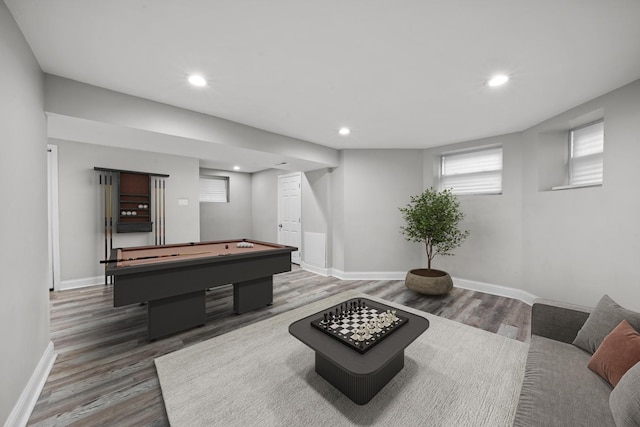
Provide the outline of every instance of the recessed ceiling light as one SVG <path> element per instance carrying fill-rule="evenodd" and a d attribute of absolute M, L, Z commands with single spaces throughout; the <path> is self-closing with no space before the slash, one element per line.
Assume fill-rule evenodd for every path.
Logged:
<path fill-rule="evenodd" d="M 240 167 L 238 166 L 233 166 L 233 169 L 237 171 L 238 170 L 240 170 Z"/>
<path fill-rule="evenodd" d="M 345 136 L 350 134 L 350 129 L 346 127 L 343 127 L 339 129 L 339 134 Z"/>
<path fill-rule="evenodd" d="M 492 77 L 487 83 L 488 86 L 495 87 L 500 86 L 504 84 L 509 80 L 509 76 L 508 76 L 504 74 L 500 74 Z"/>
<path fill-rule="evenodd" d="M 201 87 L 207 85 L 207 81 L 206 80 L 203 76 L 194 74 L 188 77 L 188 79 L 189 83 L 195 86 Z"/>

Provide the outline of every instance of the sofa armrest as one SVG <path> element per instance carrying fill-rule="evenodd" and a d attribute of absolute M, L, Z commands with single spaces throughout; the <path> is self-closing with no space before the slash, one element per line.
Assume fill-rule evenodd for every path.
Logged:
<path fill-rule="evenodd" d="M 531 335 L 537 335 L 558 341 L 568 343 L 572 343 L 578 332 L 584 324 L 592 310 L 591 308 L 577 305 L 542 299 L 536 299 L 532 307 L 531 322 Z"/>

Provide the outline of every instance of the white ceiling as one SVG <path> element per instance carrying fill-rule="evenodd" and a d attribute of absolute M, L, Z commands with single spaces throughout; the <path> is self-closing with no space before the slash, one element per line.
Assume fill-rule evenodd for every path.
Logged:
<path fill-rule="evenodd" d="M 640 78 L 640 0 L 316 0 L 103 0 L 5 0 L 45 72 L 219 117 L 334 148 L 422 148 L 523 130 L 563 111 Z M 512 76 L 508 85 L 495 89 L 484 86 L 487 78 L 498 71 Z M 185 76 L 196 71 L 207 78 L 210 86 L 200 89 L 187 85 Z M 344 138 L 336 132 L 342 125 L 352 128 L 352 134 Z"/>

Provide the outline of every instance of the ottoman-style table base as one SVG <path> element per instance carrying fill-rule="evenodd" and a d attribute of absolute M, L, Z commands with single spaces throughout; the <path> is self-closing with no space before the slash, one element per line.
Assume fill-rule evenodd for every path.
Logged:
<path fill-rule="evenodd" d="M 383 367 L 380 371 L 367 375 L 355 375 L 335 364 L 317 352 L 315 358 L 315 371 L 327 381 L 357 404 L 362 405 L 368 403 L 404 366 L 404 353 L 403 351 L 389 361 L 387 366 Z"/>
<path fill-rule="evenodd" d="M 398 316 L 407 318 L 408 322 L 390 334 L 365 353 L 360 353 L 338 339 L 312 326 L 311 322 L 343 305 L 329 307 L 325 310 L 292 323 L 289 327 L 289 332 L 305 344 L 315 351 L 315 371 L 322 377 L 357 404 L 363 405 L 369 402 L 404 366 L 404 349 L 429 327 L 429 322 L 426 318 L 366 299 L 361 297 L 368 307 L 373 307 L 379 311 L 396 310 Z"/>

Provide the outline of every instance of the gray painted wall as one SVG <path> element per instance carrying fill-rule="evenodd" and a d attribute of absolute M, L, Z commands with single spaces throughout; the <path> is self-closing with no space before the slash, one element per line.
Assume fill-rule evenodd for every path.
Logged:
<path fill-rule="evenodd" d="M 460 196 L 462 210 L 467 215 L 463 226 L 471 231 L 469 239 L 457 250 L 454 257 L 436 259 L 436 267 L 449 271 L 455 277 L 520 289 L 541 297 L 593 306 L 605 293 L 629 308 L 640 310 L 640 289 L 637 285 L 636 257 L 640 250 L 640 229 L 637 218 L 640 211 L 640 198 L 636 197 L 640 174 L 637 164 L 640 151 L 640 80 L 552 118 L 520 133 L 501 136 L 424 150 L 424 187 L 433 185 L 438 155 L 445 151 L 497 142 L 504 145 L 503 195 Z M 552 191 L 551 187 L 566 184 L 567 136 L 569 129 L 602 117 L 605 123 L 604 184 L 599 187 Z"/>
<path fill-rule="evenodd" d="M 330 232 L 332 226 L 331 215 L 331 180 L 332 174 L 329 169 L 321 169 L 314 171 L 302 173 L 302 246 L 301 257 L 303 262 L 307 262 L 305 251 L 305 232 L 320 233 L 325 235 L 325 266 L 330 267 L 331 257 L 332 235 Z"/>
<path fill-rule="evenodd" d="M 410 196 L 422 192 L 422 150 L 345 150 L 343 154 L 344 196 L 342 201 L 344 208 L 344 224 L 342 245 L 344 272 L 392 272 L 405 271 L 420 265 L 420 258 L 415 244 L 406 241 L 400 230 L 403 222 L 399 208 L 409 202 Z M 335 247 L 341 243 L 334 241 L 334 251 L 340 251 Z"/>
<path fill-rule="evenodd" d="M 466 215 L 461 227 L 470 231 L 470 235 L 459 248 L 454 251 L 455 255 L 450 257 L 436 256 L 431 267 L 447 271 L 454 277 L 509 287 L 520 288 L 522 267 L 522 138 L 520 134 L 507 135 L 429 149 L 424 151 L 424 189 L 437 185 L 436 177 L 439 170 L 439 159 L 441 154 L 448 151 L 492 144 L 501 144 L 503 148 L 503 193 L 499 195 L 467 195 L 458 197 L 462 210 Z M 423 261 L 422 265 L 426 265 L 426 256 L 421 254 Z"/>
<path fill-rule="evenodd" d="M 49 142 L 58 146 L 59 172 L 60 239 L 60 269 L 62 285 L 73 280 L 84 280 L 101 276 L 105 273 L 98 261 L 104 257 L 103 196 L 99 184 L 97 172 L 93 170 L 94 166 L 117 169 L 166 174 L 171 175 L 166 180 L 166 243 L 175 243 L 199 241 L 199 195 L 198 191 L 199 163 L 197 159 L 109 147 L 53 139 Z M 154 244 L 154 233 L 117 233 L 113 232 L 113 247 L 122 247 Z M 188 199 L 188 206 L 178 206 L 178 198 Z"/>
<path fill-rule="evenodd" d="M 283 174 L 288 173 L 280 170 L 271 169 L 264 171 L 252 174 L 251 187 L 252 202 L 251 203 L 251 222 L 252 238 L 263 241 L 270 242 L 278 242 L 277 229 L 277 176 Z"/>
<path fill-rule="evenodd" d="M 331 198 L 331 174 L 328 169 L 318 169 L 320 170 L 302 173 L 302 215 L 304 220 L 303 227 L 305 232 L 311 232 L 327 234 L 329 229 Z"/>
<path fill-rule="evenodd" d="M 2 154 L 0 158 L 0 189 L 3 203 L 0 212 L 0 233 L 3 243 L 0 248 L 0 269 L 2 276 L 0 280 L 0 339 L 2 346 L 0 353 L 0 425 L 4 425 L 31 377 L 49 342 L 49 308 L 47 287 L 51 283 L 50 264 L 47 248 L 47 195 L 46 120 L 43 111 L 43 75 L 28 45 L 4 3 L 0 2 L 0 83 L 0 134 L 2 138 Z"/>
<path fill-rule="evenodd" d="M 252 181 L 251 174 L 205 169 L 200 169 L 200 175 L 224 176 L 229 177 L 229 203 L 200 203 L 200 241 L 222 240 L 227 239 L 248 238 L 252 237 Z"/>
<path fill-rule="evenodd" d="M 330 261 L 329 266 L 339 271 L 345 271 L 345 252 L 344 248 L 345 230 L 345 158 L 344 151 L 341 151 L 339 157 L 339 166 L 331 171 L 331 175 L 330 190 L 332 198 L 330 209 L 332 226 L 330 230 L 331 237 L 330 254 Z"/>
<path fill-rule="evenodd" d="M 640 207 L 638 188 L 640 177 L 640 84 L 639 80 L 568 111 L 529 129 L 523 133 L 523 253 L 523 275 L 522 288 L 540 296 L 583 304 L 592 305 L 605 293 L 627 307 L 640 310 L 640 287 L 638 283 L 637 260 L 640 249 L 640 226 L 638 222 Z M 551 158 L 557 158 L 557 145 L 566 145 L 566 138 L 549 138 L 549 134 L 566 133 L 572 127 L 603 116 L 605 128 L 603 185 L 598 187 L 548 192 L 549 184 L 545 176 Z"/>

